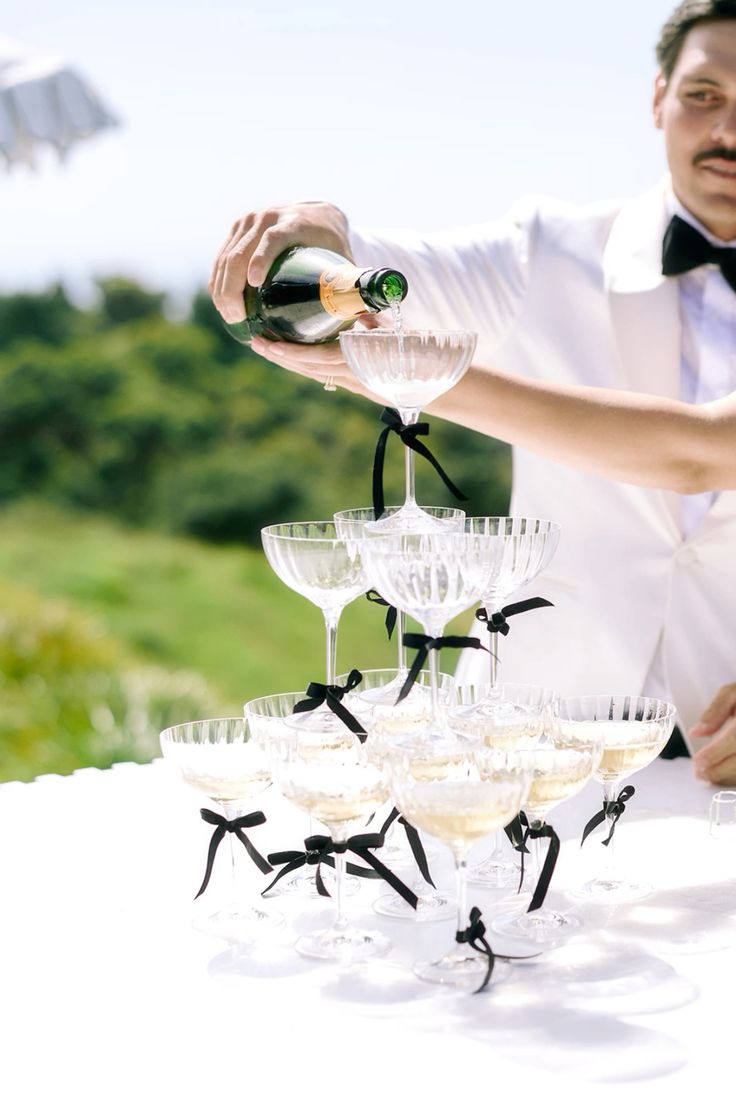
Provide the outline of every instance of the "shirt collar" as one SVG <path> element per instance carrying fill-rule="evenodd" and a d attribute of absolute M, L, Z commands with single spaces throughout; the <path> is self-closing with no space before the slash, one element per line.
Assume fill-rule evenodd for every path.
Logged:
<path fill-rule="evenodd" d="M 695 229 L 712 245 L 725 248 L 736 247 L 736 239 L 725 242 L 715 236 L 679 201 L 672 188 L 671 181 L 667 181 L 665 196 L 665 204 L 669 217 L 676 215 Z"/>

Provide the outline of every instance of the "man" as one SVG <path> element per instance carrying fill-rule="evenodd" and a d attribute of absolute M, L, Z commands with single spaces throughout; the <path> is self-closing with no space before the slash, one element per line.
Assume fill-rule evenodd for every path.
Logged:
<path fill-rule="evenodd" d="M 736 390 L 736 292 L 711 254 L 685 262 L 670 220 L 675 216 L 720 249 L 736 242 L 736 0 L 684 0 L 665 25 L 656 51 L 660 67 L 655 83 L 654 121 L 664 134 L 671 179 L 630 202 L 575 208 L 547 200 L 525 200 L 504 220 L 456 233 L 422 238 L 407 233 L 383 240 L 350 229 L 342 213 L 328 204 L 299 204 L 252 214 L 237 222 L 215 263 L 211 284 L 213 300 L 227 322 L 243 318 L 242 288 L 263 281 L 273 258 L 291 243 L 323 245 L 368 265 L 389 263 L 405 273 L 411 286 L 405 312 L 408 324 L 478 331 L 477 365 L 431 412 L 479 430 L 488 429 L 488 403 L 480 402 L 489 366 L 535 380 L 618 388 L 701 404 Z M 643 692 L 673 700 L 695 755 L 696 772 L 720 785 L 736 783 L 736 690 L 731 628 L 736 619 L 736 490 L 685 495 L 617 482 L 515 449 L 512 514 L 553 518 L 562 524 L 563 538 L 550 569 L 533 589 L 556 603 L 554 609 L 517 618 L 502 650 L 503 678 L 552 684 L 561 694 Z M 283 366 L 321 379 L 330 373 L 354 391 L 336 348 L 297 348 L 256 340 L 252 348 Z M 665 237 L 676 247 L 662 262 Z"/>

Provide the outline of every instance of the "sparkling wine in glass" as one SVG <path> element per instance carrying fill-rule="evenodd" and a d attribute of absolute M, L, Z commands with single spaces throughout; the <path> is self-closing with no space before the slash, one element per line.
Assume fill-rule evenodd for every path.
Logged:
<path fill-rule="evenodd" d="M 577 735 L 568 733 L 562 734 L 556 729 L 535 747 L 524 754 L 532 772 L 529 791 L 524 802 L 524 811 L 531 829 L 543 829 L 551 810 L 580 791 L 592 777 L 601 757 L 602 743 L 600 735 L 590 731 Z M 503 934 L 539 942 L 553 941 L 577 928 L 581 923 L 577 916 L 563 913 L 544 905 L 533 911 L 514 911 L 495 920 L 492 925 L 493 930 Z M 542 866 L 541 855 L 544 838 L 529 839 L 530 853 L 527 874 L 532 893 L 538 882 Z M 522 907 L 527 910 L 529 901 L 522 897 Z"/>
<path fill-rule="evenodd" d="M 508 751 L 529 749 L 538 744 L 549 726 L 555 694 L 551 689 L 537 685 L 516 683 L 472 683 L 456 685 L 454 706 L 448 712 L 448 722 L 453 731 L 477 737 L 485 746 Z M 519 884 L 520 866 L 518 859 L 511 857 L 504 833 L 499 831 L 494 834 L 494 844 L 490 855 L 469 869 L 468 878 L 471 883 L 494 889 Z M 492 691 L 494 708 L 486 708 Z"/>
<path fill-rule="evenodd" d="M 519 814 L 529 783 L 529 771 L 518 756 L 488 748 L 471 745 L 462 740 L 442 747 L 438 743 L 422 749 L 418 745 L 407 755 L 395 754 L 389 761 L 392 796 L 397 806 L 410 822 L 446 844 L 452 852 L 455 861 L 457 885 L 457 931 L 462 932 L 468 926 L 467 882 L 466 878 L 468 855 L 472 846 L 510 821 Z M 416 975 L 427 981 L 467 989 L 476 989 L 486 974 L 487 960 L 467 944 L 456 943 L 437 960 L 416 962 L 413 968 Z"/>
<path fill-rule="evenodd" d="M 271 770 L 267 754 L 246 719 L 231 717 L 192 721 L 170 727 L 160 733 L 160 743 L 164 758 L 176 771 L 181 779 L 218 806 L 226 820 L 230 821 L 254 811 L 254 799 L 271 785 Z M 233 832 L 228 832 L 231 873 L 230 900 L 215 911 L 194 920 L 197 928 L 235 942 L 248 942 L 256 939 L 259 933 L 283 921 L 281 917 L 245 903 L 246 895 L 240 883 L 243 866 L 251 861 Z"/>
<path fill-rule="evenodd" d="M 366 750 L 348 730 L 347 738 L 336 747 L 333 728 L 327 726 L 322 729 L 323 742 L 315 738 L 320 734 L 315 727 L 307 731 L 292 720 L 288 724 L 291 732 L 279 740 L 275 771 L 275 780 L 285 798 L 327 826 L 334 843 L 345 843 L 353 833 L 363 828 L 366 822 L 388 796 L 388 786 L 383 770 L 369 759 Z M 336 853 L 334 857 L 336 918 L 331 928 L 306 933 L 296 942 L 296 951 L 307 957 L 331 960 L 346 964 L 383 954 L 390 948 L 390 941 L 380 933 L 356 928 L 349 923 L 344 911 L 343 881 L 345 870 L 345 854 Z"/>
<path fill-rule="evenodd" d="M 671 703 L 654 698 L 622 695 L 618 696 L 587 696 L 560 699 L 557 705 L 560 733 L 570 739 L 585 733 L 597 734 L 602 741 L 602 756 L 593 776 L 602 784 L 604 808 L 606 813 L 605 832 L 607 837 L 615 825 L 615 802 L 624 781 L 654 760 L 665 746 L 674 726 L 677 711 Z M 650 882 L 630 878 L 618 868 L 614 834 L 610 840 L 606 847 L 603 867 L 598 875 L 575 891 L 575 895 L 601 900 L 621 901 L 641 899 L 653 892 Z M 592 839 L 586 846 L 594 845 Z"/>
<path fill-rule="evenodd" d="M 271 763 L 276 759 L 279 740 L 291 733 L 287 721 L 293 717 L 294 707 L 304 699 L 305 695 L 303 691 L 267 695 L 244 703 L 244 714 L 254 738 L 261 743 Z M 271 892 L 282 894 L 296 892 L 320 898 L 315 874 L 301 868 L 278 882 Z M 359 891 L 359 878 L 346 874 L 342 888 L 345 895 L 353 895 Z M 350 738 L 349 730 L 342 726 L 331 732 L 332 743 L 342 743 Z M 334 874 L 329 868 L 322 871 L 322 881 L 331 895 L 334 889 Z M 304 838 L 316 833 L 313 820 L 305 817 Z M 324 738 L 318 732 L 311 738 L 322 743 Z M 299 847 L 302 841 L 295 841 Z"/>
<path fill-rule="evenodd" d="M 421 738 L 432 720 L 431 697 L 428 671 L 421 671 L 410 693 L 400 703 L 396 701 L 399 690 L 406 678 L 407 669 L 365 669 L 360 685 L 344 697 L 345 704 L 361 723 L 368 734 L 368 752 L 373 761 L 383 762 L 389 753 L 392 741 L 399 737 Z M 414 859 L 403 827 L 395 820 L 388 830 L 381 852 L 381 860 L 388 864 L 412 865 Z M 455 680 L 450 674 L 441 673 L 439 677 L 440 702 L 448 708 L 454 702 Z M 402 915 L 409 915 L 408 905 L 403 912 L 404 902 L 396 896 L 384 895 L 391 909 L 390 915 L 394 915 L 397 907 Z M 428 888 L 421 878 L 412 888 L 420 896 L 418 911 L 420 919 L 424 914 L 420 897 Z M 379 693 L 389 688 L 389 694 Z M 340 683 L 345 676 L 339 676 Z"/>
<path fill-rule="evenodd" d="M 463 331 L 370 329 L 340 334 L 339 341 L 348 364 L 356 378 L 389 405 L 398 409 L 403 425 L 408 426 L 418 422 L 421 410 L 453 387 L 469 368 L 477 340 L 477 334 Z M 417 525 L 432 526 L 432 520 L 417 504 L 415 495 L 414 452 L 407 447 L 405 451 L 406 502 L 396 514 L 376 520 L 375 525 L 380 529 L 392 532 L 415 529 Z"/>

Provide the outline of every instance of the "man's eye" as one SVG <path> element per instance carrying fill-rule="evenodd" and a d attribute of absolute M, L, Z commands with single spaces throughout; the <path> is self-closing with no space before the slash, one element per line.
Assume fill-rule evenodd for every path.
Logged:
<path fill-rule="evenodd" d="M 708 103 L 715 102 L 715 97 L 714 93 L 708 91 L 704 91 L 694 91 L 687 93 L 686 98 L 691 101 L 699 103 Z"/>

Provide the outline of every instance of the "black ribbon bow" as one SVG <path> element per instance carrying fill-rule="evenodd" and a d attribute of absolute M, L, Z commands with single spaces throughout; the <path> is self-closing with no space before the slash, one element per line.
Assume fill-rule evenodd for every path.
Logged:
<path fill-rule="evenodd" d="M 618 821 L 625 810 L 626 802 L 635 794 L 635 786 L 627 785 L 620 792 L 617 798 L 610 802 L 604 800 L 602 810 L 598 811 L 588 822 L 585 826 L 581 840 L 581 848 L 592 831 L 610 817 L 611 821 L 611 827 L 607 838 L 601 842 L 608 847 L 613 837 L 615 828 Z"/>
<path fill-rule="evenodd" d="M 272 868 L 247 837 L 243 829 L 260 825 L 266 822 L 266 817 L 263 812 L 259 811 L 230 820 L 211 810 L 202 807 L 200 814 L 203 820 L 216 826 L 209 844 L 205 876 L 199 890 L 195 896 L 195 900 L 205 891 L 210 879 L 216 854 L 220 844 L 228 832 L 233 832 L 245 848 L 249 856 L 262 873 L 267 874 L 272 872 Z"/>
<path fill-rule="evenodd" d="M 267 860 L 274 866 L 284 867 L 262 892 L 262 896 L 268 893 L 282 878 L 303 866 L 316 866 L 315 880 L 318 892 L 322 896 L 327 897 L 331 896 L 322 878 L 321 867 L 323 863 L 333 868 L 335 864 L 333 856 L 323 852 L 323 842 L 330 837 L 320 836 L 309 836 L 304 841 L 305 851 L 294 850 L 270 853 Z M 375 870 L 347 862 L 345 867 L 348 874 L 369 879 L 377 879 L 382 876 Z"/>
<path fill-rule="evenodd" d="M 404 646 L 419 649 L 397 699 L 397 704 L 406 698 L 417 679 L 420 672 L 431 650 L 439 650 L 445 647 L 458 648 L 473 648 L 488 651 L 477 638 L 473 637 L 451 635 L 435 638 L 423 634 L 413 633 L 405 633 L 403 637 Z"/>
<path fill-rule="evenodd" d="M 528 827 L 524 813 L 520 813 L 515 817 L 504 827 L 504 831 L 512 847 L 522 855 L 522 864 L 524 855 L 529 853 L 525 841 L 525 827 Z M 522 870 L 522 881 L 523 879 L 523 868 Z"/>
<path fill-rule="evenodd" d="M 334 867 L 332 856 L 352 852 L 370 866 L 377 876 L 387 882 L 412 908 L 416 909 L 418 901 L 417 895 L 371 852 L 383 846 L 384 838 L 380 833 L 364 833 L 352 837 L 346 841 L 336 842 L 329 836 L 319 835 L 310 836 L 305 841 L 305 852 L 282 852 L 269 855 L 269 859 L 276 865 L 286 862 L 285 867 L 263 892 L 268 892 L 280 878 L 306 864 L 318 866 L 316 876 L 318 892 L 323 896 L 330 896 L 321 878 L 319 867 L 324 862 Z M 348 864 L 349 873 L 357 873 L 361 868 Z M 367 871 L 361 876 L 372 877 L 371 873 Z"/>
<path fill-rule="evenodd" d="M 385 623 L 388 639 L 391 639 L 397 620 L 397 609 L 385 600 L 375 589 L 371 589 L 366 593 L 366 597 L 369 601 L 387 608 Z"/>
<path fill-rule="evenodd" d="M 426 445 L 416 439 L 421 436 L 427 436 L 430 431 L 429 423 L 425 422 L 405 425 L 395 409 L 384 407 L 379 419 L 387 426 L 379 434 L 374 457 L 372 488 L 374 513 L 377 520 L 381 517 L 385 509 L 385 502 L 383 486 L 383 475 L 386 445 L 389 434 L 393 432 L 399 436 L 403 444 L 429 461 L 448 489 L 458 500 L 467 501 L 467 496 L 454 484 Z"/>
<path fill-rule="evenodd" d="M 456 932 L 456 942 L 460 944 L 468 944 L 475 950 L 488 958 L 485 976 L 480 986 L 473 992 L 478 993 L 486 988 L 490 980 L 495 964 L 495 957 L 490 945 L 485 938 L 486 928 L 482 921 L 480 909 L 474 906 L 470 910 L 468 926 L 463 930 Z"/>
<path fill-rule="evenodd" d="M 662 259 L 662 271 L 664 276 L 676 276 L 707 263 L 712 263 L 718 265 L 724 277 L 732 289 L 736 292 L 736 248 L 712 245 L 697 229 L 675 214 L 666 231 L 663 242 Z"/>
<path fill-rule="evenodd" d="M 352 669 L 347 678 L 344 687 L 338 684 L 329 685 L 313 682 L 309 684 L 306 690 L 307 698 L 296 703 L 293 709 L 293 713 L 310 711 L 325 703 L 334 714 L 364 743 L 367 737 L 367 732 L 358 720 L 342 703 L 343 697 L 357 687 L 362 680 L 362 673 L 356 669 Z"/>
<path fill-rule="evenodd" d="M 488 632 L 493 633 L 500 633 L 505 636 L 509 633 L 510 627 L 507 623 L 507 618 L 536 608 L 555 605 L 551 602 L 541 597 L 536 597 L 508 605 L 498 611 L 494 611 L 489 618 L 486 608 L 480 607 L 475 613 L 475 618 L 486 625 Z"/>
<path fill-rule="evenodd" d="M 436 889 L 436 886 L 430 874 L 426 853 L 417 829 L 403 817 L 398 809 L 394 807 L 381 827 L 380 834 L 384 836 L 393 823 L 398 819 L 398 823 L 404 827 L 407 839 L 418 868 L 424 880 Z"/>
<path fill-rule="evenodd" d="M 525 867 L 524 856 L 528 851 L 526 845 L 529 839 L 549 838 L 549 844 L 548 851 L 528 908 L 527 912 L 537 911 L 543 904 L 546 897 L 559 854 L 560 846 L 559 837 L 551 825 L 544 823 L 538 823 L 530 825 L 526 813 L 522 811 L 518 817 L 518 823 L 524 827 L 524 832 L 520 844 L 516 845 L 516 850 L 521 853 L 521 873 L 519 885 L 520 892 L 523 884 Z"/>

